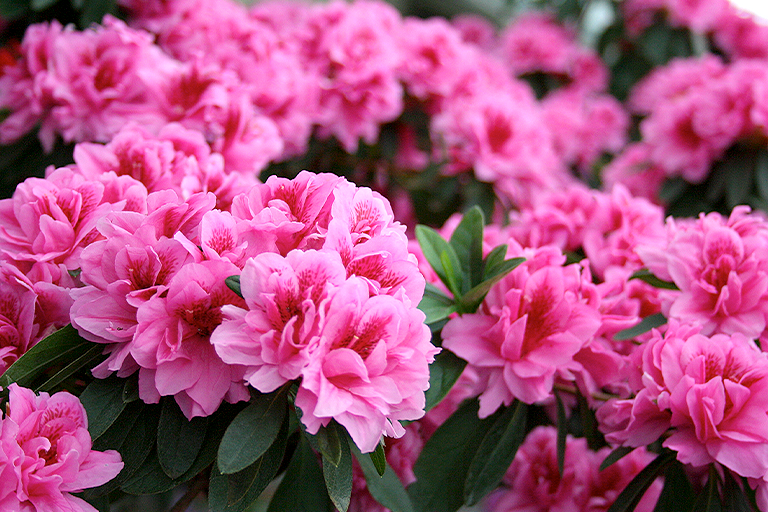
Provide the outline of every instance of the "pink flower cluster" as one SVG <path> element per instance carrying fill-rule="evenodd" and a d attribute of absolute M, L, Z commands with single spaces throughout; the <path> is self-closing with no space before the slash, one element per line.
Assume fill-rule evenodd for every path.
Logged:
<path fill-rule="evenodd" d="M 714 162 L 723 157 L 726 151 L 737 142 L 748 144 L 751 139 L 766 135 L 766 87 L 768 76 L 764 63 L 752 60 L 738 60 L 730 64 L 725 64 L 715 56 L 672 61 L 669 65 L 655 70 L 634 88 L 629 103 L 634 113 L 645 116 L 640 125 L 642 140 L 628 147 L 625 151 L 633 151 L 644 157 L 646 167 L 659 169 L 667 176 L 681 176 L 691 183 L 699 183 L 708 176 Z M 624 172 L 612 169 L 612 173 L 632 175 L 630 166 L 639 167 L 638 156 L 632 156 L 633 161 L 617 162 L 612 165 L 624 167 Z"/>
<path fill-rule="evenodd" d="M 563 473 L 559 472 L 557 457 L 557 433 L 555 428 L 550 426 L 540 426 L 531 431 L 519 449 L 503 481 L 506 486 L 489 497 L 486 509 L 490 512 L 546 512 L 556 510 L 594 512 L 605 512 L 628 483 L 652 460 L 653 456 L 643 448 L 639 448 L 601 472 L 598 467 L 611 450 L 607 447 L 596 451 L 589 450 L 585 438 L 567 437 Z M 641 512 L 650 512 L 654 507 L 662 488 L 661 481 L 656 481 L 644 495 L 634 510 Z"/>
<path fill-rule="evenodd" d="M 768 407 L 765 388 L 768 383 L 768 356 L 742 334 L 704 336 L 699 326 L 682 324 L 672 321 L 664 333 L 654 330 L 653 337 L 636 353 L 637 365 L 634 381 L 636 395 L 631 399 L 610 401 L 597 413 L 609 441 L 630 446 L 641 446 L 654 441 L 668 430 L 672 433 L 664 440 L 663 445 L 676 451 L 678 460 L 697 467 L 717 462 L 741 476 L 750 478 L 762 497 L 761 509 L 765 509 L 768 477 L 768 423 L 765 418 Z"/>
<path fill-rule="evenodd" d="M 50 396 L 44 392 L 37 396 L 30 390 L 12 384 L 9 389 L 10 395 L 7 412 L 0 420 L 0 508 L 10 512 L 38 512 L 58 510 L 77 512 L 96 512 L 95 508 L 80 498 L 71 495 L 86 489 L 99 486 L 114 478 L 124 468 L 119 453 L 113 450 L 102 452 L 92 450 L 85 411 L 78 399 L 67 392 L 60 392 Z"/>

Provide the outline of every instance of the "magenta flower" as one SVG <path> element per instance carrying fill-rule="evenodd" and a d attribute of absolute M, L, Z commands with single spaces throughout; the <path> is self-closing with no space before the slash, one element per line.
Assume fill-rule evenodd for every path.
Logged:
<path fill-rule="evenodd" d="M 37 296 L 31 288 L 26 286 L 23 276 L 12 266 L 4 262 L 0 266 L 0 375 L 35 342 L 38 329 L 34 322 Z"/>
<path fill-rule="evenodd" d="M 560 253 L 550 248 L 533 253 L 531 259 L 516 269 L 492 288 L 477 313 L 452 318 L 443 329 L 443 346 L 469 362 L 486 380 L 485 388 L 480 397 L 480 417 L 487 417 L 503 404 L 508 405 L 516 398 L 528 404 L 550 398 L 556 375 L 573 381 L 571 372 L 582 368 L 573 357 L 592 340 L 600 325 L 600 313 L 588 299 L 592 292 L 578 265 L 561 267 L 562 259 L 553 261 Z"/>
<path fill-rule="evenodd" d="M 673 281 L 681 291 L 665 296 L 664 311 L 670 317 L 685 322 L 697 322 L 703 325 L 702 334 L 724 333 L 730 334 L 739 332 L 754 339 L 763 336 L 768 316 L 768 261 L 765 256 L 768 245 L 768 230 L 764 218 L 758 214 L 751 215 L 748 207 L 736 207 L 727 219 L 716 213 L 701 215 L 698 219 L 679 223 L 669 220 L 667 224 L 667 243 L 663 245 L 655 244 L 639 245 L 636 250 L 645 264 L 660 278 Z"/>
<path fill-rule="evenodd" d="M 642 381 L 634 399 L 610 401 L 597 412 L 609 441 L 636 447 L 654 441 L 668 429 L 672 433 L 662 444 L 676 451 L 678 460 L 697 467 L 717 462 L 742 476 L 762 479 L 768 472 L 768 420 L 765 413 L 768 408 L 768 355 L 759 351 L 754 343 L 740 334 L 705 336 L 699 333 L 699 328 L 682 325 L 672 322 L 663 336 L 657 330 L 641 352 Z"/>
<path fill-rule="evenodd" d="M 346 279 L 346 272 L 338 254 L 330 251 L 305 251 L 293 250 L 285 257 L 272 253 L 264 253 L 248 260 L 241 275 L 241 289 L 248 309 L 230 305 L 222 307 L 223 323 L 213 331 L 211 342 L 219 356 L 225 363 L 246 366 L 244 378 L 255 388 L 263 392 L 271 392 L 284 383 L 298 378 L 309 363 L 320 341 L 320 336 L 329 312 L 329 303 L 335 291 Z"/>
<path fill-rule="evenodd" d="M 365 453 L 375 449 L 382 435 L 397 437 L 403 436 L 404 430 L 397 420 L 413 420 L 424 416 L 424 392 L 429 386 L 428 365 L 439 350 L 431 344 L 429 328 L 424 324 L 424 315 L 419 309 L 406 307 L 401 301 L 387 295 L 369 297 L 367 284 L 359 278 L 351 277 L 335 293 L 329 306 L 322 335 L 322 342 L 302 372 L 302 379 L 296 399 L 296 406 L 302 410 L 302 420 L 311 434 L 334 419 L 346 428 L 355 444 Z"/>
<path fill-rule="evenodd" d="M 161 396 L 173 395 L 187 418 L 211 415 L 225 399 L 232 402 L 248 399 L 249 395 L 243 381 L 244 366 L 226 364 L 219 357 L 210 341 L 211 335 L 223 319 L 222 306 L 229 304 L 244 306 L 244 302 L 225 285 L 226 276 L 240 274 L 240 269 L 227 260 L 210 260 L 186 264 L 172 277 L 165 292 L 154 295 L 138 307 L 137 315 L 138 325 L 129 351 L 139 366 L 139 387 L 141 399 L 148 403 L 157 403 Z"/>
<path fill-rule="evenodd" d="M 46 392 L 37 396 L 30 390 L 11 384 L 7 415 L 0 422 L 0 504 L 3 510 L 37 512 L 64 510 L 75 512 L 96 512 L 96 509 L 83 500 L 71 495 L 85 489 L 102 485 L 117 476 L 123 466 L 118 452 L 111 450 L 100 452 L 91 450 L 91 439 L 87 429 L 87 420 L 84 408 L 77 398 L 66 392 L 60 392 L 50 396 Z"/>

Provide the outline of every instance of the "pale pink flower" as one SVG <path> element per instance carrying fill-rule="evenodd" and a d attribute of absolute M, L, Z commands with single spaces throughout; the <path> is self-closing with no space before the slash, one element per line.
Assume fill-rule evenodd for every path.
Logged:
<path fill-rule="evenodd" d="M 462 41 L 476 46 L 485 51 L 490 51 L 498 46 L 496 29 L 492 22 L 487 18 L 481 15 L 466 13 L 453 16 L 450 21 L 452 26 L 458 31 Z"/>
<path fill-rule="evenodd" d="M 719 48 L 734 59 L 768 59 L 768 26 L 763 23 L 752 14 L 739 9 L 734 5 L 729 5 L 717 20 L 713 38 Z"/>
<path fill-rule="evenodd" d="M 664 182 L 667 178 L 665 170 L 657 164 L 653 163 L 650 156 L 650 148 L 647 144 L 641 143 L 631 143 L 624 147 L 623 152 L 618 155 L 601 170 L 601 176 L 605 190 L 610 190 L 619 184 L 626 188 L 633 196 L 644 198 L 656 204 L 660 203 L 659 193 Z"/>
<path fill-rule="evenodd" d="M 550 398 L 555 377 L 573 380 L 572 371 L 582 369 L 573 357 L 591 341 L 600 324 L 600 314 L 593 302 L 596 298 L 579 265 L 562 266 L 563 258 L 559 250 L 549 247 L 523 253 L 529 259 L 492 287 L 477 313 L 452 318 L 443 329 L 443 346 L 474 366 L 486 381 L 485 388 L 480 397 L 480 417 L 487 417 L 502 405 L 508 405 L 516 398 L 528 404 Z"/>
<path fill-rule="evenodd" d="M 733 334 L 739 332 L 751 338 L 762 337 L 765 330 L 768 311 L 768 261 L 765 257 L 768 240 L 768 227 L 762 215 L 750 214 L 749 207 L 736 207 L 727 219 L 716 213 L 701 216 L 696 220 L 678 223 L 670 219 L 667 223 L 667 244 L 640 245 L 635 249 L 645 264 L 660 278 L 673 281 L 681 291 L 665 295 L 663 307 L 666 315 L 684 322 L 701 322 L 705 336 L 715 333 Z"/>
<path fill-rule="evenodd" d="M 157 403 L 161 396 L 173 396 L 187 418 L 212 415 L 223 401 L 235 402 L 248 399 L 249 395 L 243 380 L 244 366 L 224 363 L 217 354 L 210 340 L 211 335 L 223 319 L 222 308 L 225 304 L 245 305 L 242 299 L 229 289 L 225 283 L 226 277 L 240 273 L 240 269 L 226 260 L 210 260 L 183 266 L 171 279 L 165 293 L 154 295 L 139 306 L 136 315 L 138 322 L 130 353 L 139 366 L 139 390 L 142 400 L 148 403 Z"/>
<path fill-rule="evenodd" d="M 310 433 L 316 433 L 321 426 L 326 425 L 333 419 L 344 426 L 357 446 L 365 453 L 375 449 L 382 435 L 401 437 L 405 432 L 398 420 L 414 420 L 424 416 L 424 392 L 429 386 L 428 365 L 439 350 L 431 344 L 429 328 L 424 324 L 424 314 L 414 307 L 408 307 L 393 297 L 386 295 L 369 297 L 368 285 L 359 278 L 351 277 L 336 292 L 331 300 L 321 337 L 322 342 L 302 372 L 302 379 L 296 399 L 296 406 L 302 410 L 302 421 Z"/>
<path fill-rule="evenodd" d="M 272 253 L 264 253 L 248 260 L 240 276 L 241 289 L 247 309 L 227 304 L 222 309 L 223 323 L 212 332 L 211 343 L 225 363 L 243 365 L 246 369 L 244 378 L 255 388 L 262 392 L 271 392 L 286 382 L 297 379 L 308 364 L 318 346 L 331 300 L 335 291 L 346 279 L 346 271 L 337 253 L 326 251 L 305 251 L 293 250 L 285 257 Z"/>
<path fill-rule="evenodd" d="M 11 384 L 7 414 L 0 422 L 0 473 L 3 477 L 0 486 L 0 502 L 4 510 L 38 512 L 57 510 L 65 510 L 75 512 L 96 512 L 95 508 L 83 500 L 72 495 L 85 489 L 99 486 L 114 478 L 124 468 L 119 453 L 113 450 L 102 452 L 91 450 L 91 439 L 87 429 L 87 420 L 85 410 L 77 398 L 66 392 L 60 392 L 50 396 L 46 392 L 37 396 L 30 390 Z"/>
<path fill-rule="evenodd" d="M 611 447 L 605 447 L 591 454 L 592 462 L 592 472 L 591 485 L 584 512 L 606 512 L 615 501 L 619 495 L 639 472 L 643 470 L 653 459 L 654 455 L 643 448 L 639 448 L 631 452 L 618 461 L 603 470 L 599 469 L 600 464 L 611 452 Z M 663 487 L 662 479 L 656 479 L 645 493 L 635 508 L 635 512 L 653 512 Z"/>
<path fill-rule="evenodd" d="M 500 34 L 500 41 L 501 51 L 511 72 L 516 75 L 521 75 L 538 71 L 556 74 L 565 73 L 572 58 L 574 46 L 575 35 L 573 31 L 558 23 L 554 17 L 544 12 L 531 11 L 514 19 Z"/>
<path fill-rule="evenodd" d="M 705 33 L 710 31 L 718 25 L 730 6 L 728 0 L 667 0 L 668 10 L 670 15 L 669 18 L 673 25 L 683 26 L 687 27 L 696 32 Z"/>

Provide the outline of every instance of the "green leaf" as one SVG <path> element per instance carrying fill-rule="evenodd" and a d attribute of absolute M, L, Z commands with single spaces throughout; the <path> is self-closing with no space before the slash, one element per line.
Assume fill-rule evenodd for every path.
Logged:
<path fill-rule="evenodd" d="M 240 275 L 233 275 L 225 278 L 225 283 L 229 289 L 233 291 L 237 295 L 241 298 L 243 298 L 240 282 Z"/>
<path fill-rule="evenodd" d="M 636 476 L 624 489 L 616 499 L 607 512 L 632 512 L 647 490 L 670 462 L 671 463 L 675 458 L 675 452 L 669 450 L 665 450 L 652 461 L 642 470 Z"/>
<path fill-rule="evenodd" d="M 352 467 L 352 462 L 349 443 L 345 435 L 340 440 L 340 456 L 338 461 L 334 463 L 323 454 L 323 462 L 322 466 L 327 492 L 332 502 L 338 511 L 342 512 L 346 512 L 349 506 L 351 497 L 353 472 Z"/>
<path fill-rule="evenodd" d="M 236 473 L 226 475 L 221 473 L 215 465 L 212 469 L 210 478 L 209 495 L 209 506 L 213 512 L 241 512 L 250 506 L 276 476 L 284 457 L 286 449 L 289 429 L 289 421 L 285 418 L 276 439 L 263 455 L 248 467 Z"/>
<path fill-rule="evenodd" d="M 4 388 L 15 382 L 21 387 L 34 388 L 34 383 L 51 368 L 62 363 L 69 364 L 93 348 L 94 344 L 82 338 L 73 327 L 69 324 L 40 341 L 26 352 L 10 366 L 0 378 L 0 387 Z"/>
<path fill-rule="evenodd" d="M 744 204 L 753 186 L 754 172 L 754 167 L 756 164 L 756 156 L 753 151 L 745 150 L 737 151 L 731 153 L 725 173 L 725 198 L 727 208 L 731 209 L 740 204 Z"/>
<path fill-rule="evenodd" d="M 669 464 L 664 472 L 664 486 L 657 501 L 654 512 L 690 512 L 696 500 L 695 493 L 686 473 L 683 464 L 678 461 L 674 461 Z"/>
<path fill-rule="evenodd" d="M 326 490 L 322 471 L 318 465 L 316 456 L 305 437 L 300 435 L 300 440 L 289 465 L 268 507 L 267 512 L 330 512 L 332 505 Z"/>
<path fill-rule="evenodd" d="M 93 441 L 100 437 L 118 418 L 125 408 L 126 404 L 122 399 L 124 380 L 113 375 L 105 379 L 98 379 L 93 381 L 84 389 L 79 398 L 86 411 L 88 419 L 88 429 Z"/>
<path fill-rule="evenodd" d="M 423 448 L 414 466 L 414 473 L 417 480 L 408 487 L 408 493 L 417 512 L 452 512 L 458 510 L 464 502 L 464 487 L 458 483 L 465 481 L 470 464 L 485 435 L 490 428 L 496 416 L 482 420 L 477 417 L 479 405 L 477 399 L 467 401 L 435 431 Z"/>
<path fill-rule="evenodd" d="M 277 437 L 287 413 L 287 402 L 285 392 L 277 391 L 272 393 L 255 397 L 249 406 L 242 410 L 227 428 L 218 450 L 218 468 L 224 474 L 235 473 L 244 469 L 252 464 L 267 451 Z"/>
<path fill-rule="evenodd" d="M 461 284 L 461 292 L 464 293 L 482 281 L 483 267 L 483 231 L 485 222 L 482 211 L 479 206 L 475 206 L 464 214 L 460 222 L 452 234 L 449 242 L 458 256 L 464 278 Z"/>
<path fill-rule="evenodd" d="M 641 269 L 632 274 L 629 279 L 639 279 L 657 288 L 673 290 L 680 290 L 674 283 L 662 280 L 654 275 L 647 269 Z"/>
<path fill-rule="evenodd" d="M 568 429 L 567 419 L 565 411 L 565 408 L 559 393 L 555 391 L 556 404 L 557 408 L 557 457 L 559 474 L 562 476 L 564 472 L 565 458 Z"/>
<path fill-rule="evenodd" d="M 768 199 L 768 151 L 764 149 L 757 152 L 755 159 L 755 180 L 757 191 L 760 197 L 765 200 Z"/>
<path fill-rule="evenodd" d="M 456 284 L 463 281 L 463 277 L 457 278 L 455 272 L 461 271 L 461 265 L 454 249 L 438 232 L 433 229 L 423 225 L 417 225 L 415 231 L 416 236 L 426 260 L 435 271 L 441 280 L 455 296 L 460 297 L 461 291 Z"/>
<path fill-rule="evenodd" d="M 123 402 L 128 403 L 139 400 L 138 374 L 137 373 L 126 379 L 125 378 L 125 383 L 123 388 L 122 397 Z"/>
<path fill-rule="evenodd" d="M 710 466 L 709 477 L 703 493 L 700 493 L 693 508 L 694 512 L 722 512 L 723 509 L 719 491 L 719 475 L 713 463 Z"/>
<path fill-rule="evenodd" d="M 172 479 L 178 478 L 190 468 L 196 459 L 202 446 L 208 424 L 208 417 L 198 417 L 188 420 L 172 397 L 163 398 L 158 428 L 157 443 L 157 452 L 159 463 L 166 475 Z"/>
<path fill-rule="evenodd" d="M 450 314 L 456 312 L 456 307 L 453 300 L 445 295 L 433 285 L 427 283 L 423 297 L 418 306 L 418 307 L 426 316 L 425 323 L 429 325 L 448 318 Z"/>
<path fill-rule="evenodd" d="M 483 280 L 484 280 L 494 276 L 489 275 L 491 270 L 495 267 L 502 264 L 505 260 L 508 249 L 508 245 L 504 244 L 494 248 L 485 258 L 483 269 Z"/>
<path fill-rule="evenodd" d="M 95 362 L 103 358 L 104 345 L 94 343 L 87 351 L 62 368 L 42 384 L 35 389 L 36 392 L 44 391 L 45 392 L 54 392 L 59 385 L 78 372 L 86 368 L 92 368 L 96 366 Z"/>
<path fill-rule="evenodd" d="M 11 21 L 21 17 L 26 14 L 29 8 L 29 4 L 26 2 L 18 0 L 0 0 L 0 17 L 6 20 Z"/>
<path fill-rule="evenodd" d="M 383 476 L 379 474 L 369 456 L 362 454 L 353 443 L 350 447 L 356 458 L 364 474 L 369 492 L 374 498 L 379 503 L 393 512 L 414 512 L 415 510 L 408 494 L 400 481 L 390 466 L 387 464 Z"/>
<path fill-rule="evenodd" d="M 435 356 L 435 360 L 429 365 L 430 377 L 430 384 L 429 388 L 425 393 L 426 404 L 425 405 L 425 410 L 429 410 L 439 403 L 447 394 L 456 382 L 466 366 L 467 362 L 451 352 L 444 349 Z"/>
<path fill-rule="evenodd" d="M 116 0 L 85 0 L 80 16 L 79 23 L 80 28 L 85 29 L 95 23 L 101 23 L 101 22 L 105 14 L 116 14 Z"/>
<path fill-rule="evenodd" d="M 30 0 L 29 4 L 33 11 L 42 11 L 50 7 L 55 4 L 59 0 Z"/>
<path fill-rule="evenodd" d="M 630 453 L 636 449 L 633 447 L 623 446 L 619 446 L 609 453 L 599 466 L 599 470 L 602 471 Z"/>
<path fill-rule="evenodd" d="M 514 258 L 505 261 L 491 270 L 489 273 L 491 277 L 488 278 L 467 292 L 459 301 L 459 310 L 463 313 L 474 313 L 477 309 L 485 297 L 492 286 L 502 279 L 509 273 L 526 260 L 523 258 Z"/>
<path fill-rule="evenodd" d="M 614 340 L 619 341 L 629 340 L 660 326 L 664 325 L 667 321 L 666 317 L 661 313 L 656 313 L 643 319 L 633 327 L 622 330 L 616 333 L 613 337 Z"/>
<path fill-rule="evenodd" d="M 746 496 L 744 488 L 737 482 L 730 470 L 724 469 L 724 483 L 722 495 L 723 497 L 723 509 L 729 512 L 752 512 L 748 497 Z"/>
<path fill-rule="evenodd" d="M 121 490 L 129 494 L 136 495 L 149 495 L 162 493 L 174 488 L 177 484 L 164 472 L 158 457 L 157 451 L 153 449 L 147 459 L 121 487 Z"/>
<path fill-rule="evenodd" d="M 382 476 L 385 472 L 387 463 L 384 449 L 384 445 L 381 439 L 379 443 L 374 451 L 369 453 L 370 458 L 379 476 Z"/>
<path fill-rule="evenodd" d="M 336 421 L 332 421 L 326 426 L 320 428 L 314 436 L 304 433 L 309 436 L 310 442 L 316 443 L 311 446 L 321 453 L 323 458 L 334 465 L 339 465 L 342 456 L 343 444 L 346 438 L 346 431 Z"/>
<path fill-rule="evenodd" d="M 497 487 L 512 462 L 519 447 L 525 439 L 528 408 L 527 404 L 516 400 L 513 404 L 501 413 L 483 439 L 469 467 L 464 487 L 465 504 L 472 505 L 477 503 L 490 492 Z"/>

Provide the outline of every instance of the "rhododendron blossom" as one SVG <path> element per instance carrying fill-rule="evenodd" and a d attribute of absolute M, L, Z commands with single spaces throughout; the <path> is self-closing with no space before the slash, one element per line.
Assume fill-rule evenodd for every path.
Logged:
<path fill-rule="evenodd" d="M 595 304 L 589 301 L 596 299 L 578 264 L 562 267 L 563 260 L 558 250 L 549 248 L 526 255 L 534 256 L 492 287 L 477 313 L 467 314 L 450 320 L 443 330 L 443 346 L 469 362 L 486 381 L 485 389 L 480 396 L 480 417 L 487 417 L 503 404 L 508 406 L 514 398 L 531 404 L 550 397 L 556 375 L 573 380 L 571 372 L 581 367 L 573 358 L 593 337 L 600 325 L 600 315 Z"/>
<path fill-rule="evenodd" d="M 60 392 L 53 395 L 42 393 L 37 397 L 31 390 L 11 384 L 7 414 L 0 420 L 0 505 L 3 510 L 37 512 L 60 510 L 75 512 L 96 512 L 95 508 L 80 498 L 71 495 L 85 489 L 99 486 L 114 478 L 123 469 L 120 454 L 113 450 L 102 452 L 91 450 L 91 441 L 85 411 L 78 399 L 67 392 Z"/>
<path fill-rule="evenodd" d="M 768 392 L 768 356 L 741 334 L 705 336 L 699 332 L 699 328 L 671 322 L 664 335 L 657 331 L 638 353 L 642 375 L 634 400 L 612 400 L 597 412 L 608 441 L 634 446 L 641 446 L 656 439 L 668 429 L 671 433 L 662 444 L 676 451 L 678 460 L 696 467 L 717 462 L 743 476 L 762 479 L 768 472 Z"/>
<path fill-rule="evenodd" d="M 369 297 L 367 284 L 359 278 L 351 277 L 335 292 L 330 304 L 319 346 L 316 352 L 302 372 L 302 379 L 295 403 L 303 411 L 302 420 L 311 434 L 334 419 L 345 427 L 356 445 L 365 453 L 375 449 L 382 434 L 394 437 L 401 437 L 405 431 L 397 420 L 414 420 L 423 416 L 425 403 L 424 392 L 429 386 L 428 365 L 439 350 L 431 344 L 429 328 L 424 324 L 424 313 L 414 308 L 408 308 L 400 301 L 388 295 Z"/>

